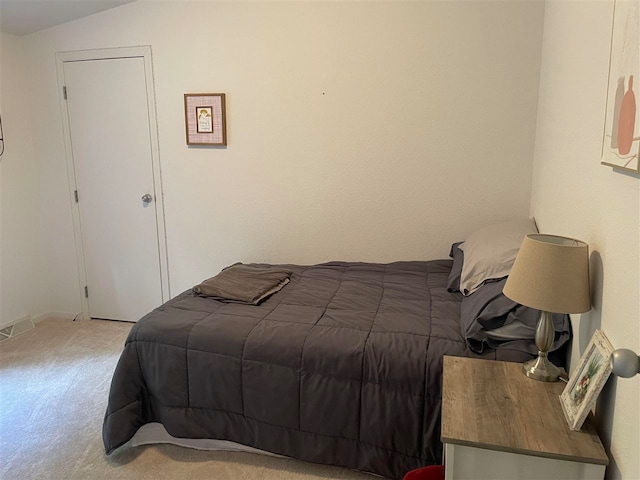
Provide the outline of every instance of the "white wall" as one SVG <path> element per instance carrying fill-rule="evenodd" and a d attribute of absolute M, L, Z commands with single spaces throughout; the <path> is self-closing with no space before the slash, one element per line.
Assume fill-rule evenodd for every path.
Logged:
<path fill-rule="evenodd" d="M 35 149 L 40 162 L 41 186 L 47 198 L 45 227 L 51 234 L 47 255 L 50 267 L 53 310 L 79 310 L 71 215 L 55 71 L 54 52 L 149 44 L 153 50 L 171 284 L 173 296 L 235 261 L 313 263 L 334 259 L 376 261 L 446 257 L 450 244 L 484 223 L 528 214 L 543 15 L 542 2 L 150 2 L 140 1 L 26 37 L 33 104 L 37 106 Z M 184 134 L 183 94 L 189 92 L 226 92 L 227 98 L 228 148 L 186 148 Z"/>
<path fill-rule="evenodd" d="M 176 294 L 235 260 L 310 263 L 333 259 L 380 261 L 444 257 L 450 244 L 484 223 L 513 216 L 535 215 L 542 231 L 578 237 L 589 242 L 593 251 L 594 311 L 575 319 L 574 364 L 595 328 L 602 327 L 616 347 L 640 349 L 638 311 L 639 180 L 599 165 L 610 36 L 611 2 L 549 2 L 545 11 L 542 2 L 233 2 L 137 2 L 23 38 L 32 106 L 38 109 L 32 120 L 42 207 L 52 311 L 71 312 L 80 308 L 54 52 L 148 44 L 153 48 L 172 293 Z M 610 478 L 639 478 L 638 378 L 609 382 L 597 414 L 603 438 L 611 453 Z M 225 149 L 187 148 L 184 141 L 183 92 L 227 92 L 229 146 Z M 5 253 L 5 166 L 2 162 L 2 248 Z M 541 47 L 543 58 L 537 131 L 534 137 Z M 534 139 L 535 143 L 533 191 L 531 186 Z M 541 45 L 543 16 L 546 34 Z"/>
<path fill-rule="evenodd" d="M 39 213 L 41 206 L 36 177 L 36 164 L 32 142 L 33 129 L 30 98 L 26 85 L 23 45 L 18 37 L 0 33 L 0 111 L 6 148 L 0 160 L 0 327 L 11 324 L 27 315 L 36 316 L 47 311 L 49 302 L 48 283 Z"/>
<path fill-rule="evenodd" d="M 601 328 L 616 348 L 630 348 L 640 352 L 640 180 L 638 176 L 622 174 L 600 164 L 606 97 L 613 2 L 571 2 L 551 1 L 546 5 L 537 130 L 535 146 L 532 209 L 541 231 L 580 238 L 590 244 L 591 258 L 593 309 L 590 313 L 573 317 L 574 335 L 572 365 L 576 365 L 595 329 Z M 640 479 L 640 413 L 640 376 L 632 379 L 610 379 L 600 399 L 597 416 L 601 436 L 610 453 L 612 463 L 607 471 L 607 478 Z"/>

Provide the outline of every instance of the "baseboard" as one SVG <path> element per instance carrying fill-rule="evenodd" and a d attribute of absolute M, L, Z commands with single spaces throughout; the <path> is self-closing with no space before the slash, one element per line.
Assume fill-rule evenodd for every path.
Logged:
<path fill-rule="evenodd" d="M 32 321 L 36 324 L 39 323 L 48 318 L 50 318 L 50 314 L 48 313 L 45 313 L 32 317 Z"/>
<path fill-rule="evenodd" d="M 48 312 L 32 317 L 33 323 L 38 323 L 48 318 L 52 318 L 65 319 L 73 320 L 77 318 L 79 319 L 83 316 L 78 313 L 58 312 Z"/>

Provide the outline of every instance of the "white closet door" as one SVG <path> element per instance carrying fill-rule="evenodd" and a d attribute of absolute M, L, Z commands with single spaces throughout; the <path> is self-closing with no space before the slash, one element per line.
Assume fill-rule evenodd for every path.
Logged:
<path fill-rule="evenodd" d="M 144 59 L 128 58 L 64 62 L 64 72 L 73 159 L 75 169 L 81 232 L 87 282 L 89 314 L 92 318 L 135 321 L 162 303 L 162 293 L 158 227 L 156 219 L 149 114 L 146 88 Z"/>

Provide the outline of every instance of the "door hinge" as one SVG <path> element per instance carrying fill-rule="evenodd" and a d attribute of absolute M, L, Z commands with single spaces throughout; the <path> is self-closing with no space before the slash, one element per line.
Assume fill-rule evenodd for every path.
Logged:
<path fill-rule="evenodd" d="M 67 87 L 65 86 L 63 86 L 63 97 L 66 101 L 67 97 Z"/>
<path fill-rule="evenodd" d="M 84 288 L 85 298 L 88 298 L 88 286 L 85 286 Z"/>
<path fill-rule="evenodd" d="M 74 194 L 75 201 L 77 204 L 79 200 L 78 199 L 78 191 L 76 190 L 75 189 Z"/>

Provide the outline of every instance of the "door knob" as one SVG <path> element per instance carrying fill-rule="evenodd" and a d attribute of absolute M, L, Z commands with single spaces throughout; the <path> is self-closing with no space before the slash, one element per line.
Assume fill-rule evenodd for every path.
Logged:
<path fill-rule="evenodd" d="M 153 199 L 152 195 L 148 194 L 144 194 L 141 199 L 145 203 L 150 203 Z"/>

